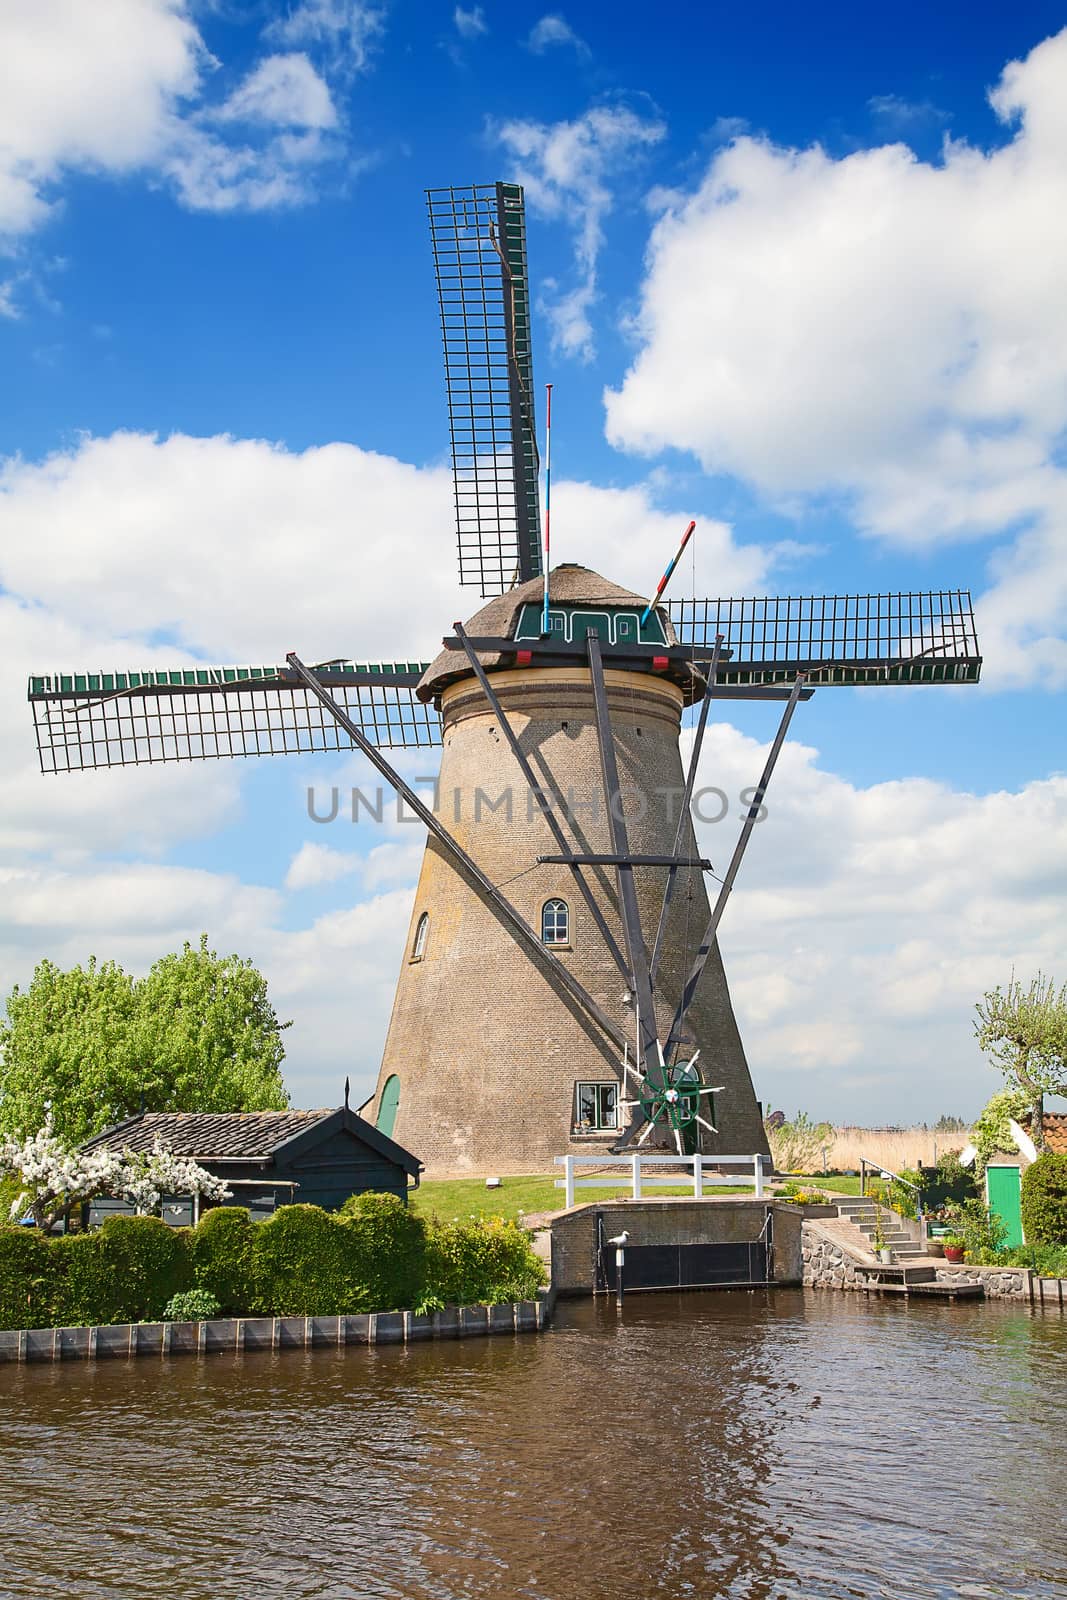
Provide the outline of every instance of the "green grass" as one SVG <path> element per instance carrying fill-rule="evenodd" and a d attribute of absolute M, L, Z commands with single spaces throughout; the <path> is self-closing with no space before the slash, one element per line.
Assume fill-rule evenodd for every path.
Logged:
<path fill-rule="evenodd" d="M 861 1179 L 857 1176 L 828 1176 L 822 1177 L 815 1175 L 810 1180 L 811 1186 L 832 1192 L 850 1196 L 859 1196 Z"/>
<path fill-rule="evenodd" d="M 483 1179 L 425 1180 L 417 1191 L 409 1191 L 409 1202 L 413 1210 L 424 1216 L 435 1215 L 446 1222 L 456 1218 L 466 1219 L 471 1215 L 499 1216 L 509 1220 L 517 1220 L 520 1211 L 526 1214 L 557 1211 L 565 1207 L 565 1191 L 554 1187 L 554 1176 L 530 1176 L 502 1177 L 500 1189 L 487 1190 Z M 630 1193 L 629 1181 L 622 1181 L 618 1184 L 576 1189 L 576 1204 L 609 1199 Z M 692 1184 L 648 1189 L 648 1196 L 692 1195 Z M 721 1194 L 750 1193 L 750 1187 L 717 1187 L 710 1192 Z"/>

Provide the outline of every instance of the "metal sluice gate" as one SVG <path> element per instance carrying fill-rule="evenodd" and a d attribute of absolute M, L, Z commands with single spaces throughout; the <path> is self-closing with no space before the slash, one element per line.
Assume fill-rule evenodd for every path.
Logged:
<path fill-rule="evenodd" d="M 624 1293 L 770 1286 L 773 1281 L 773 1213 L 768 1209 L 759 1237 L 753 1241 L 632 1245 L 627 1241 L 623 1252 L 622 1289 Z M 597 1215 L 597 1249 L 594 1294 L 612 1294 L 621 1299 L 615 1243 L 606 1239 L 602 1214 Z"/>

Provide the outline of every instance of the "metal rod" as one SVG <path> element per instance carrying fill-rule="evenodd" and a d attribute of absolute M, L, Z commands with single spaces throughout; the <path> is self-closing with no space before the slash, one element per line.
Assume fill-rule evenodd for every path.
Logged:
<path fill-rule="evenodd" d="M 677 551 L 660 580 L 640 619 L 640 626 L 644 627 L 654 607 L 659 600 L 691 537 L 696 525 L 695 520 L 691 520 L 683 535 Z"/>
<path fill-rule="evenodd" d="M 789 701 L 784 711 L 760 779 L 712 912 L 703 938 L 683 991 L 668 1038 L 668 1050 L 677 1040 L 682 1023 L 690 1007 L 714 943 L 718 926 L 730 894 L 799 698 L 804 679 L 803 673 L 797 675 Z"/>
<path fill-rule="evenodd" d="M 706 685 L 697 725 L 677 823 L 674 852 L 678 854 L 686 828 L 692 826 L 690 815 L 691 800 L 718 667 L 719 654 L 723 643 L 723 635 L 719 634 L 716 638 L 713 656 L 706 669 Z M 677 871 L 672 867 L 667 880 L 650 965 L 650 975 L 654 986 L 662 951 L 668 914 L 676 883 Z"/>
<path fill-rule="evenodd" d="M 546 470 L 545 493 L 544 547 L 543 620 L 542 631 L 546 636 L 550 630 L 549 605 L 550 535 L 551 473 L 551 399 L 553 385 L 549 382 L 546 386 Z"/>
<path fill-rule="evenodd" d="M 656 1023 L 656 1016 L 646 948 L 640 922 L 640 913 L 632 867 L 622 862 L 615 868 L 624 933 L 631 970 L 641 1041 L 641 1054 L 646 1078 L 655 1083 L 662 1081 Z M 614 853 L 624 858 L 629 856 L 628 836 L 622 805 L 613 732 L 611 726 L 599 640 L 595 633 L 589 632 L 588 651 L 609 828 Z M 633 1133 L 628 1129 L 623 1137 L 624 1143 Z M 634 1132 L 639 1124 L 634 1119 L 630 1127 Z"/>
<path fill-rule="evenodd" d="M 682 865 L 698 865 L 703 870 L 711 870 L 712 864 L 710 860 L 702 858 L 692 860 L 674 855 L 650 855 L 634 854 L 624 857 L 613 854 L 569 854 L 560 856 L 539 855 L 535 858 L 539 864 L 568 864 L 606 866 L 625 864 L 633 866 L 664 866 L 672 868 Z"/>
<path fill-rule="evenodd" d="M 294 653 L 287 653 L 287 661 L 307 687 L 331 713 L 355 744 L 443 846 L 447 854 L 491 904 L 519 943 L 543 964 L 586 1014 L 621 1051 L 626 1046 L 623 1033 L 567 968 L 544 945 L 517 910 L 486 876 L 418 795 L 395 770 Z"/>
<path fill-rule="evenodd" d="M 625 957 L 610 929 L 592 890 L 581 874 L 562 828 L 550 806 L 541 806 L 541 813 L 563 855 L 557 858 L 537 858 L 569 864 L 577 887 L 621 974 L 629 985 L 630 970 Z M 479 683 L 496 717 L 521 771 L 531 795 L 542 795 L 541 787 L 482 665 L 469 640 L 461 623 L 456 622 L 456 633 Z"/>

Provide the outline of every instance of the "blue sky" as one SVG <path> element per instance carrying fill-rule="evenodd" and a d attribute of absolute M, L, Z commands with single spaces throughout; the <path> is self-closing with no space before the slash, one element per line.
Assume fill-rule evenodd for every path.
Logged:
<path fill-rule="evenodd" d="M 698 517 L 696 572 L 678 569 L 677 592 L 805 592 L 969 586 L 978 599 L 987 681 L 978 692 L 822 693 L 798 717 L 771 826 L 756 842 L 721 937 L 761 1096 L 856 1121 L 975 1110 L 995 1084 L 969 1042 L 972 998 L 1015 966 L 1067 974 L 1061 913 L 1067 858 L 1062 738 L 1067 592 L 1066 480 L 1067 18 L 1062 7 L 926 6 L 738 9 L 690 6 L 536 6 L 108 0 L 114 29 L 96 28 L 76 0 L 15 0 L 0 22 L 0 604 L 11 673 L 2 706 L 0 984 L 25 980 L 40 954 L 67 961 L 112 952 L 136 967 L 199 929 L 263 962 L 287 1016 L 296 1101 L 332 1100 L 345 1071 L 370 1088 L 407 925 L 419 853 L 416 829 L 378 837 L 308 823 L 306 785 L 351 774 L 346 764 L 86 776 L 48 785 L 31 771 L 24 672 L 141 659 L 278 659 L 282 653 L 426 656 L 459 606 L 447 501 L 447 431 L 423 187 L 507 177 L 526 183 L 538 383 L 554 382 L 555 553 L 650 588 L 687 516 Z M 709 781 L 753 781 L 774 715 L 753 707 L 722 718 L 707 757 Z"/>

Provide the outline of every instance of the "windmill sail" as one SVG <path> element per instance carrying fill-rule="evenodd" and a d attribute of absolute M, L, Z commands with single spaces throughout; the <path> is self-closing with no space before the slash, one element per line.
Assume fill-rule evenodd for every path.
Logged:
<path fill-rule="evenodd" d="M 539 576 L 542 570 L 538 477 L 523 190 L 518 184 L 497 184 L 427 190 L 431 234 L 441 317 L 453 466 L 460 583 L 479 587 L 483 596 L 497 595 L 513 583 Z"/>
<path fill-rule="evenodd" d="M 913 593 L 731 599 L 680 599 L 668 601 L 665 607 L 681 643 L 708 651 L 721 633 L 730 655 L 719 664 L 717 679 L 722 686 L 744 688 L 785 683 L 803 671 L 809 686 L 978 682 L 982 665 L 971 598 L 966 590 Z"/>
<path fill-rule="evenodd" d="M 288 668 L 267 666 L 34 676 L 28 682 L 41 770 L 48 773 L 137 764 L 352 749 L 352 741 Z M 315 672 L 370 740 L 380 747 L 429 747 L 440 743 L 440 720 L 435 710 L 416 699 L 415 688 L 426 666 L 422 663 L 365 664 L 335 661 Z"/>

